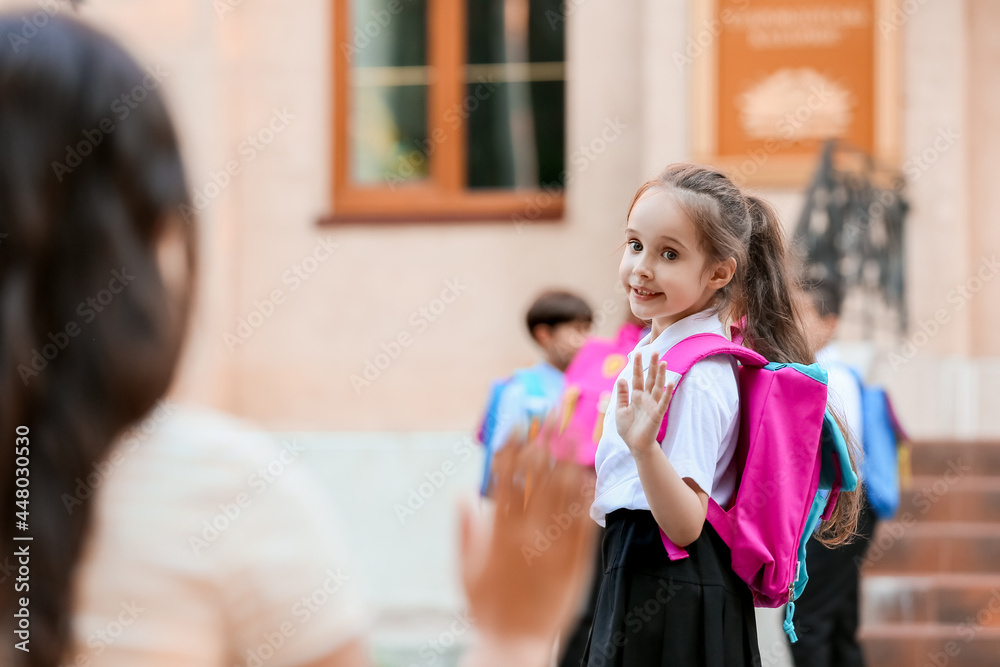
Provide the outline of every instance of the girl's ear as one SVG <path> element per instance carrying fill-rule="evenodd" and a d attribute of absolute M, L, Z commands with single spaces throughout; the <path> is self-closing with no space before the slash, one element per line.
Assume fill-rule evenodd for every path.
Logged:
<path fill-rule="evenodd" d="M 737 266 L 736 259 L 731 257 L 716 264 L 709 277 L 708 286 L 715 290 L 725 287 L 732 279 L 735 274 Z"/>

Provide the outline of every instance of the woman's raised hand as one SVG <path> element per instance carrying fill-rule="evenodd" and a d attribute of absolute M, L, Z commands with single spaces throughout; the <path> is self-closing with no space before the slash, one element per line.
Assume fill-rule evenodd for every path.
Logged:
<path fill-rule="evenodd" d="M 466 659 L 465 665 L 546 664 L 557 634 L 567 626 L 578 604 L 592 563 L 594 522 L 588 517 L 593 498 L 593 476 L 574 462 L 554 460 L 550 451 L 555 429 L 552 421 L 543 428 L 539 444 L 512 439 L 494 458 L 495 484 L 493 488 L 494 510 L 491 516 L 472 506 L 463 507 L 461 531 L 462 579 L 473 619 L 484 640 Z"/>

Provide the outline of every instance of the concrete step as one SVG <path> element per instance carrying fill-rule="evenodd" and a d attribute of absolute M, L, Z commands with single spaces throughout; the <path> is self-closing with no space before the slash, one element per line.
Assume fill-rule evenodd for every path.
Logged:
<path fill-rule="evenodd" d="M 438 667 L 458 667 L 461 654 L 475 639 L 475 629 L 468 614 L 460 611 L 453 613 L 440 609 L 418 608 L 383 609 L 375 620 L 370 632 L 369 643 L 373 667 L 402 667 L 421 665 L 434 665 Z"/>
<path fill-rule="evenodd" d="M 996 667 L 1000 664 L 1000 628 L 974 625 L 908 624 L 887 624 L 863 627 L 859 633 L 867 664 L 879 667 Z"/>
<path fill-rule="evenodd" d="M 870 575 L 900 574 L 905 575 L 943 573 L 977 573 L 990 574 L 1000 571 L 1000 523 L 964 522 L 920 522 L 902 517 L 900 521 L 880 523 L 863 564 L 863 572 Z"/>
<path fill-rule="evenodd" d="M 901 493 L 900 509 L 895 521 L 881 523 L 863 565 L 860 638 L 869 665 L 933 667 L 1000 666 L 1000 442 L 917 442 L 912 446 L 912 485 Z"/>
<path fill-rule="evenodd" d="M 863 578 L 861 596 L 861 620 L 865 626 L 906 623 L 957 625 L 968 623 L 1000 628 L 1000 574 L 936 574 L 927 576 L 868 576 Z"/>
<path fill-rule="evenodd" d="M 901 519 L 908 514 L 919 521 L 1000 522 L 1000 477 L 972 475 L 965 477 L 953 477 L 921 475 L 913 478 L 911 486 L 900 493 L 900 505 L 897 517 Z"/>
<path fill-rule="evenodd" d="M 1000 476 L 1000 441 L 954 441 L 952 442 L 917 442 L 912 444 L 912 469 L 915 476 L 945 477 L 950 480 L 956 478 L 963 478 L 971 475 L 986 476 Z"/>

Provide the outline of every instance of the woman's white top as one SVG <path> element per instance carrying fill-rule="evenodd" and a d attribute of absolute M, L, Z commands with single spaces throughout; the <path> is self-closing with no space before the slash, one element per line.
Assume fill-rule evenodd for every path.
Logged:
<path fill-rule="evenodd" d="M 313 477 L 300 447 L 293 441 L 279 443 L 225 415 L 163 403 L 141 427 L 122 438 L 66 502 L 68 511 L 79 510 L 79 503 L 94 503 L 93 520 L 74 582 L 73 644 L 61 664 L 112 667 L 209 667 L 237 665 L 295 666 L 323 657 L 365 632 L 370 618 L 357 593 L 355 571 L 346 558 L 342 532 L 331 510 L 331 500 Z"/>
<path fill-rule="evenodd" d="M 681 478 L 689 478 L 724 507 L 734 491 L 737 471 L 730 464 L 737 445 L 739 426 L 739 401 L 736 360 L 728 355 L 716 355 L 695 364 L 675 392 L 668 412 L 669 418 L 662 449 Z M 603 434 L 596 453 L 597 487 L 591 517 L 603 527 L 607 514 L 618 509 L 650 510 L 649 504 L 641 484 L 636 464 L 627 446 L 618 433 L 615 416 L 616 395 L 614 393 L 604 421 Z M 642 355 L 642 368 L 647 371 L 653 353 L 658 352 L 661 358 L 673 346 L 685 338 L 700 333 L 715 333 L 725 336 L 724 326 L 715 311 L 706 310 L 683 319 L 666 328 L 655 340 L 650 341 L 651 333 L 642 339 L 629 356 L 629 362 L 619 377 L 625 377 L 632 392 L 632 362 L 636 354 Z M 668 366 L 666 384 L 676 381 L 679 375 L 670 371 Z"/>

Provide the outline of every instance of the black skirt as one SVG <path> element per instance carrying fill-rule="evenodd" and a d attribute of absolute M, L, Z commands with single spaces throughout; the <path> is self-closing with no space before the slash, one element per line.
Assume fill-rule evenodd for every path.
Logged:
<path fill-rule="evenodd" d="M 753 600 L 748 587 L 731 569 L 730 550 L 707 521 L 700 537 L 686 548 L 690 557 L 676 561 L 670 561 L 662 544 L 657 524 L 650 511 L 618 510 L 608 515 L 603 548 L 603 574 L 593 624 L 583 662 L 588 667 L 718 667 L 759 666 L 761 662 L 757 640 Z"/>

